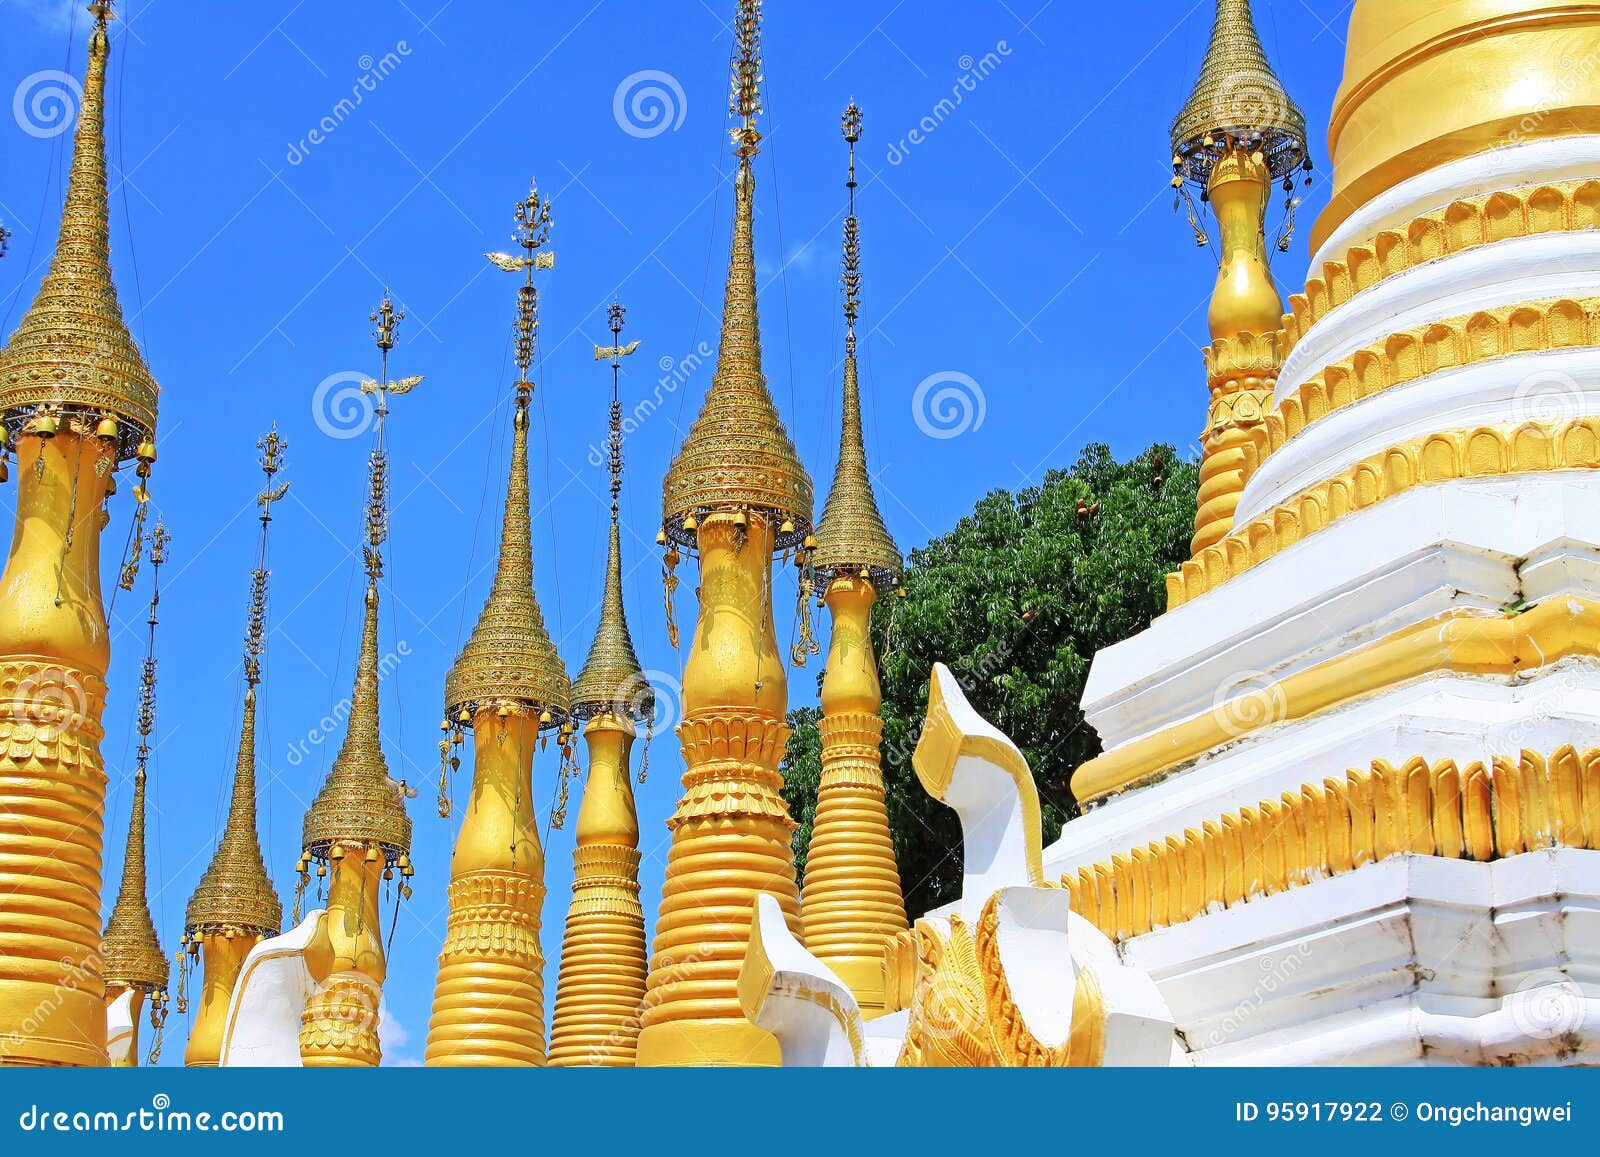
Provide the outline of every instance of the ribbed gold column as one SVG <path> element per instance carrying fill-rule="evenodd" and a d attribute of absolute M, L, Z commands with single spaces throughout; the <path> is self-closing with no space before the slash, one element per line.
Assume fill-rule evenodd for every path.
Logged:
<path fill-rule="evenodd" d="M 487 708 L 473 719 L 475 761 L 472 794 L 452 861 L 447 932 L 441 954 L 425 1054 L 427 1065 L 473 1066 L 544 1065 L 543 958 L 540 941 L 544 862 L 532 800 L 532 767 L 539 729 L 538 717 L 521 710 Z"/>
<path fill-rule="evenodd" d="M 801 905 L 807 949 L 837 973 L 856 995 L 864 1017 L 871 1018 L 885 1010 L 883 952 L 889 938 L 909 927 L 888 822 L 880 757 L 882 695 L 870 635 L 870 617 L 877 593 L 868 579 L 840 577 L 831 581 L 825 594 L 832 621 L 830 650 L 821 693 L 821 774 Z"/>
<path fill-rule="evenodd" d="M 1249 430 L 1265 419 L 1280 362 L 1272 335 L 1281 327 L 1283 307 L 1266 262 L 1264 219 L 1273 180 L 1263 157 L 1244 148 L 1233 149 L 1216 162 L 1209 179 L 1210 200 L 1221 234 L 1222 260 L 1208 315 L 1213 344 L 1208 350 L 1210 403 L 1202 447 L 1196 530 L 1190 548 L 1196 554 L 1229 533 L 1246 479 L 1244 446 L 1251 441 Z"/>
<path fill-rule="evenodd" d="M 672 840 L 656 931 L 637 1058 L 640 1065 L 774 1065 L 780 1061 L 776 1039 L 745 1019 L 736 992 L 755 897 L 764 892 L 776 895 L 796 936 L 801 930 L 791 839 L 795 826 L 782 799 L 779 766 L 786 740 L 787 677 L 776 642 L 768 589 L 774 529 L 764 516 L 751 514 L 748 527 L 736 526 L 733 515 L 718 514 L 699 522 L 700 614 L 684 677 L 684 718 L 677 730 L 685 762 L 684 793 L 669 824 Z"/>
<path fill-rule="evenodd" d="M 381 932 L 379 901 L 386 860 L 375 848 L 370 854 L 362 844 L 338 842 L 329 849 L 329 889 L 323 925 L 306 951 L 306 961 L 313 975 L 326 977 L 302 1013 L 299 1041 L 302 1064 L 306 1067 L 374 1067 L 382 1059 L 378 1030 L 380 1004 L 387 968 Z"/>
<path fill-rule="evenodd" d="M 549 1056 L 551 1066 L 633 1066 L 647 975 L 647 948 L 637 871 L 640 862 L 638 825 L 630 779 L 630 754 L 636 731 L 631 720 L 621 714 L 605 713 L 590 719 L 584 731 L 589 757 L 588 777 L 577 821 L 573 892 L 565 926 Z"/>
<path fill-rule="evenodd" d="M 94 468 L 104 453 L 97 439 L 63 431 L 50 438 L 28 435 L 18 441 L 17 523 L 0 587 L 0 1059 L 9 1064 L 105 1065 L 106 1020 L 100 959 L 103 831 L 106 780 L 99 748 L 109 650 L 99 578 L 100 518 L 107 476 Z"/>

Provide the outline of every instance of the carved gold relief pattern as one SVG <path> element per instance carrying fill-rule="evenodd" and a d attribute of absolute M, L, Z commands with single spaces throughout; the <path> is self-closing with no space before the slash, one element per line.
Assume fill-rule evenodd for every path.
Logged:
<path fill-rule="evenodd" d="M 350 970 L 333 974 L 309 1001 L 302 1015 L 299 1039 L 302 1061 L 307 1067 L 375 1067 L 381 1059 L 377 1030 L 382 983 L 360 971 Z"/>
<path fill-rule="evenodd" d="M 1062 876 L 1061 885 L 1071 893 L 1072 907 L 1114 940 L 1126 939 L 1311 883 L 1404 853 L 1487 861 L 1551 847 L 1600 849 L 1600 748 L 1578 749 L 1567 744 L 1548 756 L 1529 750 L 1460 768 L 1455 761 L 1414 758 L 1399 765 L 1375 759 L 1370 766 L 1246 807 Z"/>
<path fill-rule="evenodd" d="M 1521 473 L 1600 467 L 1600 421 L 1600 416 L 1557 423 L 1528 422 L 1521 425 L 1436 432 L 1386 449 L 1256 517 L 1166 576 L 1169 611 L 1207 592 L 1338 519 L 1417 486 L 1459 478 L 1504 476 Z"/>
<path fill-rule="evenodd" d="M 1087 967 L 1076 972 L 1071 1022 L 1067 1038 L 1057 1045 L 1042 1043 L 1028 1028 L 1012 994 L 998 946 L 1000 892 L 989 897 L 975 926 L 971 927 L 958 915 L 949 916 L 947 931 L 938 921 L 923 919 L 889 950 L 893 954 L 909 943 L 915 946 L 915 980 L 909 997 L 907 1029 L 897 1065 L 913 1067 L 1080 1067 L 1100 1065 L 1104 1054 L 1106 1014 L 1098 980 Z M 1064 960 L 1064 977 L 1071 973 Z"/>

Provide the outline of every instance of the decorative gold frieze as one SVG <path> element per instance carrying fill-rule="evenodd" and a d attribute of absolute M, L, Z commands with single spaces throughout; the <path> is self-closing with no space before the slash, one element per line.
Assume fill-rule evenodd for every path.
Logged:
<path fill-rule="evenodd" d="M 1519 425 L 1436 432 L 1380 451 L 1334 477 L 1261 514 L 1167 575 L 1169 611 L 1211 590 L 1342 517 L 1417 486 L 1459 478 L 1504 476 L 1523 473 L 1600 467 L 1600 416 L 1557 423 L 1529 422 Z"/>
<path fill-rule="evenodd" d="M 1531 750 L 1461 767 L 1448 758 L 1430 763 L 1419 755 L 1399 765 L 1375 759 L 1370 766 L 1248 806 L 1060 877 L 1075 909 L 1113 939 L 1126 939 L 1291 889 L 1403 853 L 1487 861 L 1551 847 L 1600 849 L 1600 747 L 1579 751 L 1569 743 L 1548 756 Z"/>
<path fill-rule="evenodd" d="M 1265 419 L 1255 436 L 1258 459 L 1266 459 L 1313 422 L 1357 401 L 1443 370 L 1531 352 L 1600 345 L 1600 297 L 1550 299 L 1519 303 L 1453 317 L 1391 334 L 1322 370 L 1287 397 Z M 1525 404 L 1534 409 L 1541 403 L 1542 394 L 1529 395 Z"/>
<path fill-rule="evenodd" d="M 1545 184 L 1460 200 L 1414 219 L 1401 229 L 1382 230 L 1365 243 L 1352 246 L 1341 260 L 1325 262 L 1320 276 L 1309 279 L 1303 293 L 1293 295 L 1283 320 L 1285 357 L 1319 319 L 1384 279 L 1434 260 L 1498 241 L 1531 235 L 1584 230 L 1600 226 L 1600 179 Z"/>

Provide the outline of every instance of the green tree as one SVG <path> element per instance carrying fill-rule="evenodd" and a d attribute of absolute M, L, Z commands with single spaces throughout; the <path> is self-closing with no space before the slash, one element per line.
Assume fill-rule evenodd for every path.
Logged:
<path fill-rule="evenodd" d="M 959 890 L 962 838 L 953 812 L 926 796 L 911 766 L 935 661 L 951 668 L 974 707 L 1015 741 L 1027 757 L 1039 788 L 1047 842 L 1078 809 L 1068 785 L 1072 771 L 1100 752 L 1099 738 L 1084 718 L 1079 703 L 1094 652 L 1141 630 L 1166 608 L 1164 575 L 1188 559 L 1198 484 L 1197 466 L 1180 460 L 1171 445 L 1156 445 L 1130 461 L 1118 463 L 1104 444 L 1087 446 L 1072 469 L 1051 471 L 1036 488 L 990 493 L 950 531 L 909 554 L 903 598 L 884 599 L 874 611 L 873 628 L 885 697 L 883 759 L 890 824 L 909 913 L 915 915 L 955 898 Z M 785 797 L 799 825 L 794 848 L 801 871 L 814 817 L 820 768 L 819 709 L 812 707 L 789 712 L 791 734 L 784 761 Z"/>

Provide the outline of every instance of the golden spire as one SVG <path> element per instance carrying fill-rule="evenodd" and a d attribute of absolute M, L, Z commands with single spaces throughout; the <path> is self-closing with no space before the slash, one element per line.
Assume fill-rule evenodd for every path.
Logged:
<path fill-rule="evenodd" d="M 620 361 L 638 348 L 637 340 L 624 347 L 620 339 L 626 311 L 615 301 L 607 314 L 614 340 L 611 347 L 596 347 L 596 360 L 611 359 L 613 391 L 609 414 L 608 467 L 610 472 L 611 514 L 606 575 L 600 617 L 587 659 L 573 686 L 573 716 L 581 721 L 602 713 L 618 713 L 638 723 L 654 717 L 654 691 L 643 675 L 627 623 L 623 599 L 620 530 L 620 501 L 622 466 L 622 407 L 620 399 Z"/>
<path fill-rule="evenodd" d="M 691 551 L 696 546 L 695 527 L 706 512 L 751 511 L 767 514 L 781 527 L 773 548 L 779 551 L 801 543 L 809 536 L 813 505 L 812 485 L 777 412 L 763 375 L 753 247 L 753 159 L 762 137 L 755 125 L 761 109 L 760 0 L 741 0 L 734 24 L 739 48 L 733 65 L 732 114 L 742 121 L 732 132 L 739 159 L 735 183 L 735 217 L 717 367 L 702 409 L 668 471 L 663 484 L 663 535 Z"/>
<path fill-rule="evenodd" d="M 58 242 L 49 270 L 34 301 L 0 355 L 0 413 L 14 432 L 33 420 L 79 419 L 115 448 L 118 459 L 153 460 L 158 388 L 124 321 L 110 268 L 107 170 L 105 140 L 105 82 L 109 48 L 107 25 L 112 18 L 110 2 L 89 5 L 95 18 Z"/>
<path fill-rule="evenodd" d="M 565 665 L 549 636 L 533 586 L 528 441 L 529 404 L 534 385 L 528 376 L 538 337 L 538 300 L 532 272 L 553 265 L 553 254 L 539 251 L 549 239 L 550 206 L 533 185 L 527 198 L 517 204 L 513 237 L 525 255 L 488 254 L 490 260 L 503 269 L 524 273 L 525 283 L 519 288 L 515 338 L 518 373 L 513 444 L 497 569 L 491 590 L 472 633 L 448 674 L 445 688 L 446 722 L 469 727 L 479 705 L 495 702 L 529 708 L 539 713 L 541 727 L 564 727 L 571 702 L 571 684 Z"/>
<path fill-rule="evenodd" d="M 858 317 L 861 285 L 859 223 L 855 213 L 855 145 L 861 137 L 862 116 L 859 109 L 852 101 L 842 117 L 843 134 L 850 147 L 849 209 L 844 226 L 843 284 L 845 295 L 846 336 L 840 453 L 833 482 L 816 534 L 816 545 L 810 556 L 822 589 L 838 574 L 855 573 L 881 587 L 896 587 L 900 580 L 903 560 L 879 513 L 868 470 L 863 440 L 856 352 L 856 324 Z"/>
<path fill-rule="evenodd" d="M 258 499 L 261 527 L 257 563 L 253 570 L 243 662 L 246 687 L 233 787 L 225 829 L 213 857 L 186 909 L 184 937 L 197 950 L 200 937 L 212 934 L 265 938 L 278 935 L 282 925 L 282 904 L 266 868 L 257 832 L 256 739 L 257 689 L 261 682 L 261 661 L 265 648 L 268 583 L 268 530 L 272 520 L 271 507 L 287 493 L 288 483 L 274 484 L 287 447 L 274 426 L 257 445 L 266 484 Z"/>
<path fill-rule="evenodd" d="M 158 1016 L 169 974 L 168 960 L 161 948 L 148 906 L 145 827 L 147 767 L 155 721 L 155 690 L 157 667 L 154 651 L 160 590 L 159 573 L 170 537 L 159 522 L 154 532 L 151 557 L 153 571 L 152 592 L 149 605 L 147 655 L 143 663 L 137 716 L 138 746 L 133 800 L 119 892 L 102 939 L 102 971 L 108 988 L 125 988 L 156 994 L 152 1003 L 152 1018 Z"/>
<path fill-rule="evenodd" d="M 381 548 L 388 535 L 388 459 L 384 439 L 388 394 L 410 392 L 419 378 L 390 383 L 387 367 L 387 354 L 394 346 L 397 325 L 404 317 L 387 296 L 371 318 L 378 325 L 374 335 L 382 358 L 381 380 L 363 383 L 363 389 L 378 396 L 375 442 L 369 461 L 363 552 L 367 577 L 362 633 L 345 740 L 303 822 L 302 872 L 311 860 L 326 860 L 335 843 L 364 844 L 409 875 L 410 820 L 402 803 L 402 789 L 390 777 L 382 747 L 379 718 L 379 580 L 383 574 Z"/>
<path fill-rule="evenodd" d="M 1252 20 L 1249 0 L 1218 0 L 1211 38 L 1198 76 L 1189 96 L 1170 129 L 1176 186 L 1185 180 L 1205 190 L 1214 164 L 1228 151 L 1230 143 L 1249 146 L 1262 152 L 1272 180 L 1287 180 L 1298 167 L 1310 169 L 1304 115 L 1290 98 L 1268 62 Z"/>

